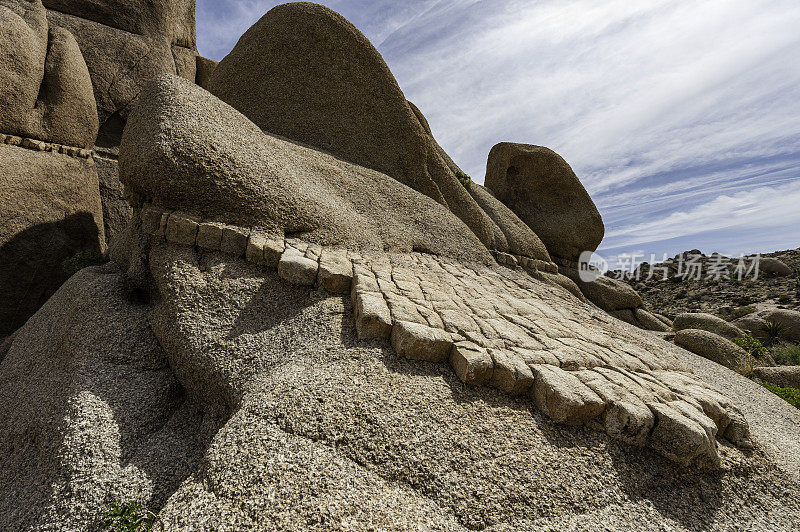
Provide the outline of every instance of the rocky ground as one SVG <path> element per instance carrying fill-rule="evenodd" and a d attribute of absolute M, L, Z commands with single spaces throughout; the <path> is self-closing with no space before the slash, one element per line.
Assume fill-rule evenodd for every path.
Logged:
<path fill-rule="evenodd" d="M 799 248 L 744 258 L 743 262 L 716 254 L 706 255 L 697 250 L 688 251 L 664 262 L 653 265 L 643 264 L 630 275 L 624 275 L 619 271 L 608 272 L 608 276 L 622 279 L 637 290 L 650 310 L 673 320 L 675 342 L 692 351 L 733 369 L 763 385 L 800 409 L 800 336 L 796 327 L 800 319 L 800 253 Z M 726 361 L 726 356 L 738 357 L 738 362 Z M 731 340 L 746 351 L 734 347 Z M 759 270 L 751 269 L 757 262 Z M 712 343 L 718 344 L 718 348 L 711 348 Z M 688 267 L 693 262 L 695 269 Z"/>
<path fill-rule="evenodd" d="M 761 257 L 775 258 L 784 263 L 793 271 L 792 275 L 779 276 L 760 272 L 756 280 L 749 276 L 741 281 L 735 278 L 722 279 L 706 278 L 709 264 L 714 262 L 713 255 L 702 255 L 699 261 L 705 265 L 703 279 L 683 279 L 673 276 L 664 282 L 661 271 L 654 274 L 652 279 L 647 279 L 648 267 L 641 268 L 642 274 L 638 280 L 635 275 L 625 280 L 636 289 L 651 309 L 672 319 L 679 314 L 685 312 L 705 312 L 719 316 L 725 319 L 735 319 L 751 312 L 778 308 L 793 310 L 800 310 L 800 248 L 766 254 Z M 686 256 L 694 253 L 686 251 Z"/>

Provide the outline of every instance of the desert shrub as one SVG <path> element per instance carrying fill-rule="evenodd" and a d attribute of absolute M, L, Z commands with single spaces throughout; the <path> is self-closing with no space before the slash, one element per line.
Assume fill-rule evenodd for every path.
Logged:
<path fill-rule="evenodd" d="M 752 305 L 755 301 L 755 300 L 752 296 L 748 295 L 743 295 L 745 296 L 740 296 L 736 298 L 733 300 L 735 304 L 739 305 L 741 307 Z"/>
<path fill-rule="evenodd" d="M 784 387 L 773 384 L 769 382 L 763 382 L 762 385 L 768 390 L 777 395 L 795 407 L 800 409 L 800 390 L 790 387 Z"/>
<path fill-rule="evenodd" d="M 792 345 L 779 346 L 775 347 L 772 354 L 773 358 L 778 365 L 793 365 L 800 366 L 800 345 L 790 344 Z"/>
<path fill-rule="evenodd" d="M 468 190 L 471 188 L 471 184 L 472 182 L 471 177 L 462 171 L 456 170 L 455 174 L 460 183 Z"/>
<path fill-rule="evenodd" d="M 109 509 L 104 515 L 103 528 L 107 530 L 113 530 L 121 532 L 145 532 L 150 530 L 155 519 L 155 515 L 151 512 L 145 509 L 141 503 L 137 501 L 132 501 L 127 503 L 113 502 L 109 505 Z"/>
<path fill-rule="evenodd" d="M 720 310 L 719 316 L 727 321 L 733 321 L 757 311 L 756 307 L 751 305 L 747 306 L 735 307 L 725 307 Z"/>
<path fill-rule="evenodd" d="M 755 358 L 752 354 L 748 354 L 745 359 L 738 367 L 732 369 L 744 377 L 751 377 L 754 371 L 755 365 Z"/>
<path fill-rule="evenodd" d="M 77 253 L 71 257 L 63 261 L 61 265 L 62 270 L 67 277 L 70 277 L 79 271 L 87 267 L 104 264 L 108 262 L 108 260 L 104 255 L 97 251 L 93 250 L 85 250 Z"/>
<path fill-rule="evenodd" d="M 764 325 L 763 330 L 767 338 L 768 343 L 771 344 L 775 342 L 782 334 L 784 329 L 783 324 L 776 322 L 768 322 Z"/>
<path fill-rule="evenodd" d="M 784 294 L 779 297 L 777 301 L 782 304 L 790 304 L 793 300 L 794 299 L 791 295 L 787 294 Z"/>
<path fill-rule="evenodd" d="M 752 356 L 757 358 L 761 358 L 767 355 L 768 351 L 758 339 L 749 334 L 733 339 L 734 343 L 746 351 Z"/>

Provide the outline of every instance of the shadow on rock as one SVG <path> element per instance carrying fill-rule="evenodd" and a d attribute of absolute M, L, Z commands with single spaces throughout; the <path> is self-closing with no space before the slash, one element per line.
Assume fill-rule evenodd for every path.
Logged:
<path fill-rule="evenodd" d="M 68 278 L 62 267 L 62 262 L 80 252 L 100 253 L 98 238 L 99 231 L 93 215 L 87 212 L 79 212 L 59 221 L 35 225 L 19 233 L 0 247 L 0 338 L 9 334 L 24 324 L 36 311 Z"/>

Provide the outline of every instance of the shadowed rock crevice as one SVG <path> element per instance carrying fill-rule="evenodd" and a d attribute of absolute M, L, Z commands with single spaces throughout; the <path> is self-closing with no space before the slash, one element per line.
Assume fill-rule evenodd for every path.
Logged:
<path fill-rule="evenodd" d="M 98 240 L 100 233 L 95 216 L 87 211 L 70 215 L 59 221 L 36 224 L 14 235 L 0 246 L 0 338 L 10 334 L 25 323 L 68 277 L 62 267 L 63 262 L 80 252 L 99 254 L 101 250 Z"/>

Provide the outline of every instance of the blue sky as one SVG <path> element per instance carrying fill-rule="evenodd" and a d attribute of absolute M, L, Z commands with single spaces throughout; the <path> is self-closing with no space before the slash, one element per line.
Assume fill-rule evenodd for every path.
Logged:
<path fill-rule="evenodd" d="M 606 256 L 636 252 L 672 255 L 691 248 L 734 255 L 800 247 L 800 3 L 796 0 L 565 0 L 334 0 L 320 2 L 345 15 L 374 43 L 392 69 L 408 99 L 414 101 L 427 117 L 438 141 L 473 179 L 482 183 L 489 149 L 497 142 L 508 141 L 545 145 L 560 153 L 573 167 L 602 212 L 607 231 L 600 252 Z M 197 0 L 198 47 L 202 55 L 219 60 L 233 47 L 241 34 L 278 2 L 261 0 Z"/>

